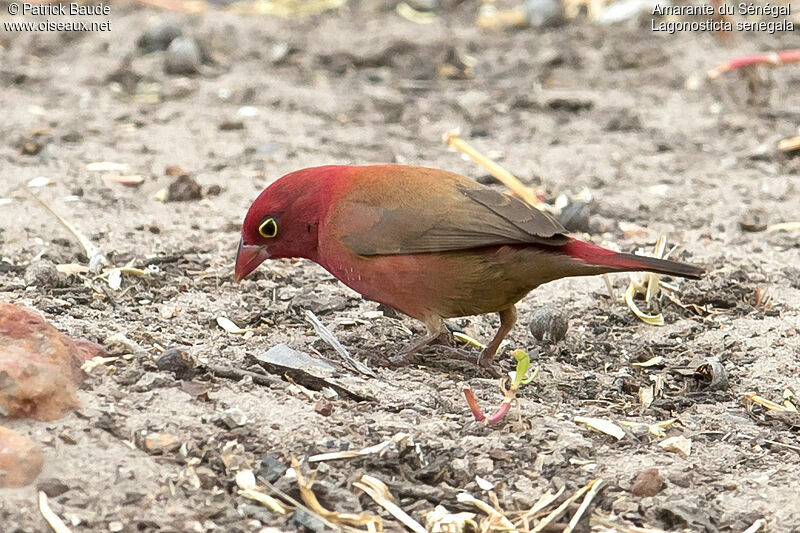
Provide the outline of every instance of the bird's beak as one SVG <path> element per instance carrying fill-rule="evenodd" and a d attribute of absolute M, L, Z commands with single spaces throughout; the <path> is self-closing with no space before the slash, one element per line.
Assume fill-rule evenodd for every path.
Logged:
<path fill-rule="evenodd" d="M 243 279 L 260 265 L 265 260 L 270 256 L 265 246 L 246 245 L 240 240 L 235 263 L 235 278 L 237 282 Z"/>

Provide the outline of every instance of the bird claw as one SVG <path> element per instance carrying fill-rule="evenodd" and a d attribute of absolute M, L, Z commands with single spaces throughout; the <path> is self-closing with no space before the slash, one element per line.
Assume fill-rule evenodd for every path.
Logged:
<path fill-rule="evenodd" d="M 442 348 L 449 353 L 450 356 L 456 359 L 472 363 L 479 367 L 484 369 L 489 375 L 495 378 L 501 377 L 503 375 L 493 366 L 493 357 L 487 357 L 484 351 L 477 354 L 463 349 L 453 347 L 443 346 Z"/>

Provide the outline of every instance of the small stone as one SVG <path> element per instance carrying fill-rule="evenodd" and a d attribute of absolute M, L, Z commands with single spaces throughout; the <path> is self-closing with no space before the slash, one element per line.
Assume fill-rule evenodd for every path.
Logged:
<path fill-rule="evenodd" d="M 651 497 L 656 495 L 663 487 L 665 480 L 657 468 L 652 468 L 641 471 L 635 478 L 631 489 L 631 494 L 636 497 Z"/>
<path fill-rule="evenodd" d="M 262 457 L 260 467 L 258 471 L 258 475 L 264 478 L 271 483 L 274 483 L 284 475 L 287 469 L 287 465 L 280 460 L 277 454 L 271 453 L 267 453 Z"/>
<path fill-rule="evenodd" d="M 524 7 L 526 19 L 529 25 L 536 28 L 556 26 L 562 23 L 564 19 L 562 5 L 559 0 L 526 0 Z"/>
<path fill-rule="evenodd" d="M 170 347 L 163 352 L 156 360 L 156 365 L 159 370 L 172 372 L 177 379 L 189 379 L 194 375 L 195 363 L 189 354 L 184 350 L 174 347 Z"/>
<path fill-rule="evenodd" d="M 304 529 L 313 533 L 332 533 L 335 531 L 326 525 L 322 520 L 320 516 L 311 513 L 301 508 L 297 508 L 292 517 L 294 524 Z"/>
<path fill-rule="evenodd" d="M 40 260 L 29 265 L 26 270 L 23 278 L 26 286 L 47 287 L 58 287 L 61 281 L 61 275 L 58 271 L 55 264 L 47 260 Z"/>
<path fill-rule="evenodd" d="M 202 55 L 198 45 L 194 39 L 185 37 L 177 37 L 170 43 L 166 53 L 164 69 L 166 73 L 177 75 L 189 75 L 197 73 L 201 63 Z"/>
<path fill-rule="evenodd" d="M 320 399 L 322 400 L 317 401 L 315 405 L 315 412 L 321 415 L 326 417 L 331 415 L 333 410 L 333 404 L 329 401 L 325 399 Z"/>
<path fill-rule="evenodd" d="M 109 356 L 121 356 L 134 353 L 137 347 L 136 344 L 131 341 L 122 333 L 116 333 L 105 339 L 104 344 L 106 351 Z"/>
<path fill-rule="evenodd" d="M 122 522 L 118 521 L 111 521 L 113 522 L 109 522 L 108 527 L 109 532 L 114 533 L 118 533 L 124 530 L 124 525 Z"/>
<path fill-rule="evenodd" d="M 0 488 L 21 487 L 28 485 L 40 474 L 43 464 L 43 456 L 32 440 L 10 429 L 0 426 L 0 473 Z"/>
<path fill-rule="evenodd" d="M 193 179 L 189 176 L 184 174 L 180 176 L 170 183 L 167 192 L 166 201 L 170 202 L 177 201 L 185 201 L 196 200 L 202 198 L 202 190 L 200 185 Z"/>
<path fill-rule="evenodd" d="M 85 377 L 79 366 L 87 359 L 88 347 L 97 347 L 89 342 L 78 343 L 64 335 L 38 315 L 11 304 L 0 303 L 0 390 L 0 412 L 13 418 L 30 417 L 39 420 L 53 420 L 80 406 L 76 394 L 76 387 Z"/>
<path fill-rule="evenodd" d="M 450 462 L 450 466 L 453 474 L 454 479 L 458 482 L 462 482 L 471 479 L 471 472 L 468 460 L 465 458 L 455 458 Z"/>
<path fill-rule="evenodd" d="M 743 231 L 750 232 L 762 232 L 768 227 L 766 222 L 767 218 L 766 213 L 761 210 L 753 209 L 749 209 L 739 218 L 739 226 Z"/>
<path fill-rule="evenodd" d="M 63 494 L 69 491 L 69 487 L 60 480 L 56 478 L 45 478 L 38 481 L 36 486 L 38 491 L 43 491 L 49 498 L 54 498 Z"/>
<path fill-rule="evenodd" d="M 221 423 L 230 429 L 243 426 L 247 423 L 247 416 L 239 409 L 234 407 L 225 410 L 219 419 Z"/>
<path fill-rule="evenodd" d="M 680 454 L 687 458 L 691 452 L 691 440 L 681 436 L 676 436 L 674 437 L 670 437 L 659 443 L 660 446 L 667 451 Z"/>
<path fill-rule="evenodd" d="M 147 451 L 152 454 L 163 454 L 175 451 L 180 447 L 181 443 L 180 439 L 177 436 L 165 433 L 155 432 L 146 435 L 144 439 L 144 446 Z"/>
<path fill-rule="evenodd" d="M 483 475 L 489 474 L 493 472 L 494 468 L 494 463 L 492 459 L 488 457 L 481 457 L 474 461 L 473 465 L 473 469 L 475 473 Z"/>
<path fill-rule="evenodd" d="M 206 192 L 206 196 L 218 196 L 222 191 L 221 186 L 216 184 L 212 184 L 207 188 Z"/>
<path fill-rule="evenodd" d="M 590 206 L 585 202 L 577 201 L 569 204 L 562 210 L 558 217 L 559 222 L 563 225 L 571 232 L 590 232 Z"/>
<path fill-rule="evenodd" d="M 173 40 L 181 36 L 182 32 L 181 28 L 176 25 L 164 22 L 149 28 L 141 35 L 137 41 L 138 48 L 145 54 L 160 51 L 167 50 Z"/>
<path fill-rule="evenodd" d="M 156 389 L 174 386 L 174 380 L 163 375 L 153 372 L 145 372 L 132 387 L 132 392 L 147 392 Z"/>
<path fill-rule="evenodd" d="M 530 321 L 530 330 L 533 336 L 539 341 L 550 343 L 556 343 L 564 339 L 568 330 L 568 319 L 565 313 L 560 310 L 551 308 L 540 308 L 533 312 Z"/>

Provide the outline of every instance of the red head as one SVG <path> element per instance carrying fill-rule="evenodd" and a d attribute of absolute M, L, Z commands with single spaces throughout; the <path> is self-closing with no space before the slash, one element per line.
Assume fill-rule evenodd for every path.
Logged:
<path fill-rule="evenodd" d="M 346 167 L 316 167 L 293 172 L 282 177 L 263 191 L 252 204 L 244 219 L 241 238 L 235 264 L 235 277 L 238 282 L 250 273 L 265 260 L 271 258 L 299 257 L 315 260 L 318 242 L 318 226 L 329 202 L 330 181 Z"/>

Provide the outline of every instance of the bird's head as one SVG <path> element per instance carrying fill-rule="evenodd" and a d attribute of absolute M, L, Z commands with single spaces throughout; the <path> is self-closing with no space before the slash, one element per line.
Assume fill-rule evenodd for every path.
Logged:
<path fill-rule="evenodd" d="M 328 203 L 326 166 L 294 172 L 279 179 L 264 190 L 251 205 L 245 217 L 235 264 L 235 279 L 241 281 L 267 259 L 274 258 L 299 257 L 315 260 L 317 251 L 319 223 Z"/>

